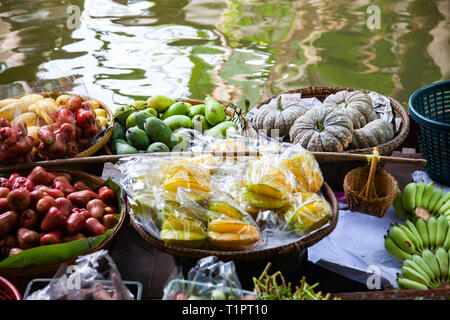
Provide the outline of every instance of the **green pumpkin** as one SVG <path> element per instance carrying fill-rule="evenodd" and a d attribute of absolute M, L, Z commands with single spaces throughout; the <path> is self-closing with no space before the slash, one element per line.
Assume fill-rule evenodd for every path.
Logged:
<path fill-rule="evenodd" d="M 342 109 L 331 107 L 325 107 L 321 106 L 312 108 L 294 122 L 289 132 L 290 140 L 293 144 L 298 144 L 310 151 L 323 151 L 340 152 L 346 149 L 350 143 L 352 139 L 353 123 L 347 115 Z"/>
<path fill-rule="evenodd" d="M 323 102 L 323 107 L 330 107 L 339 108 L 345 111 L 347 115 L 352 121 L 354 129 L 358 129 L 363 127 L 373 119 L 374 109 L 372 99 L 369 95 L 361 91 L 349 91 L 343 90 L 331 95 L 327 96 Z"/>

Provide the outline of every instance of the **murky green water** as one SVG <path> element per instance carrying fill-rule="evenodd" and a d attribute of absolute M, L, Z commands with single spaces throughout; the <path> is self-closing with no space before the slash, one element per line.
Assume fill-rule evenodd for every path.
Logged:
<path fill-rule="evenodd" d="M 252 106 L 265 97 L 299 87 L 320 85 L 357 87 L 371 89 L 405 102 L 414 90 L 429 83 L 450 78 L 449 25 L 449 1 L 377 1 L 361 0 L 357 1 L 205 0 L 172 0 L 154 1 L 132 0 L 67 0 L 63 1 L 27 0 L 1 0 L 0 5 L 0 82 L 2 95 L 17 93 L 24 87 L 64 76 L 74 76 L 85 88 L 78 86 L 74 90 L 99 98 L 110 104 L 159 93 L 174 97 L 203 99 L 207 95 L 242 106 L 244 99 L 250 99 Z M 371 31 L 366 23 L 373 15 L 367 9 L 369 5 L 376 5 L 380 10 L 380 27 Z M 67 12 L 69 5 L 78 5 L 81 13 L 80 25 L 72 28 L 73 11 Z"/>

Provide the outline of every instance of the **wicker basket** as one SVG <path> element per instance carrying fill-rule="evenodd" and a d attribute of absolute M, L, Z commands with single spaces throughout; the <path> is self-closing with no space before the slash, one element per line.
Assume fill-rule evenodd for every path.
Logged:
<path fill-rule="evenodd" d="M 112 111 L 102 102 L 95 98 L 90 97 L 76 94 L 69 94 L 72 96 L 79 96 L 83 101 L 94 100 L 99 103 L 101 108 L 105 111 L 107 115 L 107 119 L 110 125 L 102 132 L 98 134 L 99 139 L 96 143 L 74 156 L 76 158 L 84 157 L 88 157 L 93 155 L 99 151 L 105 146 L 112 135 L 114 126 L 114 116 Z M 54 98 L 58 94 L 54 92 L 45 92 L 41 93 L 37 93 L 47 98 Z M 45 162 L 44 160 L 39 163 Z M 16 98 L 21 98 L 19 97 L 13 97 Z"/>
<path fill-rule="evenodd" d="M 330 204 L 332 209 L 332 215 L 327 225 L 310 233 L 297 241 L 288 244 L 266 249 L 241 251 L 220 251 L 201 249 L 193 249 L 167 244 L 163 241 L 153 236 L 146 231 L 137 220 L 133 213 L 130 211 L 130 221 L 132 226 L 143 239 L 151 245 L 162 251 L 180 258 L 193 259 L 199 259 L 208 256 L 215 256 L 224 261 L 236 260 L 247 261 L 252 261 L 261 260 L 277 256 L 282 256 L 290 253 L 294 251 L 300 251 L 316 243 L 329 234 L 335 229 L 338 219 L 338 204 L 334 194 L 330 187 L 325 182 L 322 187 L 323 194 Z"/>
<path fill-rule="evenodd" d="M 237 119 L 236 119 L 243 128 L 244 129 L 246 125 L 246 121 L 242 113 L 242 110 L 238 109 L 235 109 L 229 106 L 225 106 L 224 109 L 227 116 L 233 117 L 237 116 Z M 177 99 L 176 102 L 180 102 L 178 101 L 189 103 L 192 105 L 204 104 L 204 100 L 192 99 Z M 109 144 L 105 144 L 104 149 L 105 154 L 107 155 L 111 155 L 113 154 L 111 150 L 108 145 Z"/>
<path fill-rule="evenodd" d="M 76 261 L 76 257 L 49 265 L 35 267 L 19 268 L 21 269 L 13 268 L 0 268 L 0 276 L 7 278 L 11 281 L 14 282 L 19 291 L 23 292 L 25 289 L 29 281 L 36 278 L 45 278 L 52 277 L 63 263 L 72 264 Z M 97 246 L 82 254 L 88 254 L 103 249 L 112 250 L 115 241 L 119 232 L 124 224 L 127 212 L 124 198 L 122 198 L 122 209 L 119 221 L 112 232 L 106 236 L 104 240 Z M 72 178 L 78 181 L 81 181 L 92 188 L 97 189 L 103 185 L 104 185 L 105 181 L 93 175 L 84 172 L 67 170 L 59 168 L 56 171 L 65 172 L 71 174 Z"/>
<path fill-rule="evenodd" d="M 394 113 L 401 118 L 402 123 L 399 131 L 392 140 L 378 146 L 380 155 L 389 156 L 406 140 L 410 130 L 410 120 L 406 109 L 397 101 L 389 97 Z M 332 161 L 325 161 L 320 163 L 321 168 L 325 179 L 329 184 L 333 190 L 338 191 L 342 190 L 342 182 L 347 172 L 364 164 L 364 162 L 356 161 L 350 161 L 338 164 Z M 352 91 L 358 90 L 367 94 L 371 92 L 370 90 L 354 88 L 338 87 L 307 87 L 284 92 L 283 94 L 300 93 L 302 98 L 310 98 L 314 97 L 322 101 L 329 95 L 343 90 Z M 255 127 L 247 118 L 245 124 L 245 131 L 248 136 L 254 138 L 261 137 L 267 140 L 273 139 Z M 345 150 L 344 153 L 363 154 L 368 154 L 372 153 L 372 148 L 359 149 Z M 268 103 L 278 96 L 273 96 L 259 103 L 253 108 L 258 108 Z M 249 115 L 251 115 L 251 109 Z"/>
<path fill-rule="evenodd" d="M 375 184 L 375 189 L 379 199 L 369 201 L 359 196 L 362 191 L 368 182 L 370 167 L 367 166 L 354 169 L 346 174 L 343 185 L 349 210 L 363 213 L 381 218 L 383 217 L 393 202 L 397 194 L 398 184 L 396 180 L 388 173 L 380 167 L 376 168 L 374 180 Z"/>

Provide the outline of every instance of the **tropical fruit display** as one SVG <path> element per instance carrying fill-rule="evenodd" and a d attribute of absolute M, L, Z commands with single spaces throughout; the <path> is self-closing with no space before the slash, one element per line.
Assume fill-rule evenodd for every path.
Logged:
<path fill-rule="evenodd" d="M 192 105 L 188 102 L 178 101 L 163 95 L 150 96 L 146 101 L 136 101 L 131 105 L 123 105 L 116 108 L 115 113 L 116 124 L 109 145 L 113 154 L 128 154 L 179 151 L 187 151 L 190 143 L 181 135 L 176 132 L 180 128 L 195 130 L 199 133 L 208 135 L 212 137 L 219 137 L 226 136 L 227 129 L 232 128 L 238 129 L 238 124 L 225 114 L 223 105 L 211 97 L 206 97 L 203 104 Z"/>
<path fill-rule="evenodd" d="M 413 182 L 406 185 L 402 191 L 398 190 L 396 198 L 394 199 L 393 206 L 395 210 L 399 215 L 412 219 L 421 218 L 427 221 L 432 217 L 436 217 L 440 215 L 445 215 L 450 221 L 450 192 L 443 193 L 442 187 L 436 188 L 434 182 L 425 185 L 423 181 L 418 182 L 420 183 Z"/>
<path fill-rule="evenodd" d="M 450 250 L 440 247 L 434 252 L 428 249 L 423 250 L 422 254 L 413 254 L 410 259 L 405 260 L 401 268 L 401 272 L 397 274 L 397 282 L 400 289 L 409 290 L 423 290 L 449 286 L 450 281 L 449 258 Z"/>
<path fill-rule="evenodd" d="M 6 164 L 44 160 L 50 160 L 59 158 L 72 157 L 96 143 L 96 136 L 107 128 L 112 120 L 108 118 L 107 112 L 96 99 L 82 99 L 79 95 L 61 94 L 53 94 L 51 98 L 38 94 L 30 94 L 17 98 L 0 100 L 0 163 Z"/>
<path fill-rule="evenodd" d="M 314 157 L 303 150 L 296 152 L 265 155 L 249 159 L 245 157 L 223 157 L 208 155 L 188 157 L 179 157 L 135 158 L 131 161 L 116 165 L 124 177 L 123 183 L 126 187 L 130 204 L 134 215 L 152 234 L 168 244 L 191 248 L 213 248 L 219 250 L 248 250 L 263 245 L 264 241 L 260 228 L 261 221 L 269 214 L 276 220 L 276 227 L 282 237 L 296 240 L 326 224 L 332 215 L 331 206 L 320 193 L 323 182 L 322 174 Z M 241 141 L 234 141 L 230 139 L 220 139 L 215 145 L 221 145 L 222 151 L 240 145 Z"/>
<path fill-rule="evenodd" d="M 118 223 L 120 219 L 120 200 L 114 187 L 106 184 L 98 188 L 94 189 L 81 180 L 67 172 L 49 171 L 40 166 L 36 166 L 32 171 L 25 175 L 14 173 L 0 179 L 0 267 L 18 266 L 13 263 L 19 261 L 37 264 L 46 254 L 44 246 L 56 257 L 65 256 L 74 250 L 87 250 L 94 245 L 93 239 L 102 240 Z M 70 246 L 60 246 L 66 243 Z"/>

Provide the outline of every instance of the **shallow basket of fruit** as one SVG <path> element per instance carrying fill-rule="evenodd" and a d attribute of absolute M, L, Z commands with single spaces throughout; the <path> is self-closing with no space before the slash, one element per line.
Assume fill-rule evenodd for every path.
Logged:
<path fill-rule="evenodd" d="M 109 179 L 106 181 L 87 173 L 62 169 L 48 169 L 38 166 L 30 171 L 10 174 L 9 177 L 0 178 L 0 254 L 0 274 L 14 282 L 20 289 L 24 289 L 28 281 L 35 278 L 52 276 L 62 263 L 73 263 L 78 255 L 85 254 L 102 249 L 111 249 L 126 217 L 126 208 L 120 187 Z"/>
<path fill-rule="evenodd" d="M 397 101 L 390 97 L 385 97 L 364 89 L 340 87 L 309 87 L 286 91 L 280 95 L 271 97 L 259 103 L 247 113 L 245 131 L 248 136 L 277 141 L 281 137 L 284 142 L 289 142 L 300 145 L 312 152 L 333 152 L 359 154 L 371 154 L 374 147 L 378 147 L 379 154 L 383 156 L 390 156 L 406 139 L 410 130 L 410 121 L 406 109 Z M 364 165 L 364 161 L 347 161 L 337 163 L 333 156 L 329 160 L 321 160 L 321 167 L 328 183 L 333 189 L 341 188 L 346 172 Z M 283 106 L 280 97 L 285 95 L 297 95 L 296 101 L 287 101 Z M 318 103 L 308 108 L 302 99 L 317 99 Z"/>
<path fill-rule="evenodd" d="M 19 163 L 27 163 L 40 162 L 57 159 L 85 157 L 91 156 L 103 148 L 113 133 L 114 118 L 112 112 L 105 104 L 98 100 L 90 97 L 72 94 L 53 92 L 45 92 L 0 100 L 0 126 L 1 133 L 0 166 L 12 166 Z"/>
<path fill-rule="evenodd" d="M 156 95 L 149 98 L 145 101 L 136 101 L 131 105 L 121 105 L 115 111 L 115 120 L 114 131 L 107 146 L 107 153 L 121 155 L 143 153 L 166 152 L 183 152 L 189 149 L 189 142 L 183 135 L 178 133 L 178 129 L 195 130 L 200 133 L 212 136 L 225 136 L 228 128 L 238 129 L 243 126 L 243 118 L 239 109 L 221 103 L 208 96 L 205 100 L 185 99 L 175 100 L 167 96 Z"/>
<path fill-rule="evenodd" d="M 312 155 L 303 151 L 299 153 L 269 154 L 258 157 L 247 156 L 226 158 L 207 155 L 188 157 L 165 156 L 157 157 L 136 157 L 122 158 L 117 166 L 122 173 L 122 184 L 127 193 L 130 219 L 131 224 L 142 238 L 153 246 L 167 253 L 187 259 L 197 259 L 209 256 L 215 256 L 225 261 L 236 260 L 261 260 L 277 255 L 282 255 L 307 248 L 320 240 L 334 230 L 338 217 L 338 203 L 330 187 L 324 182 L 318 164 Z"/>

